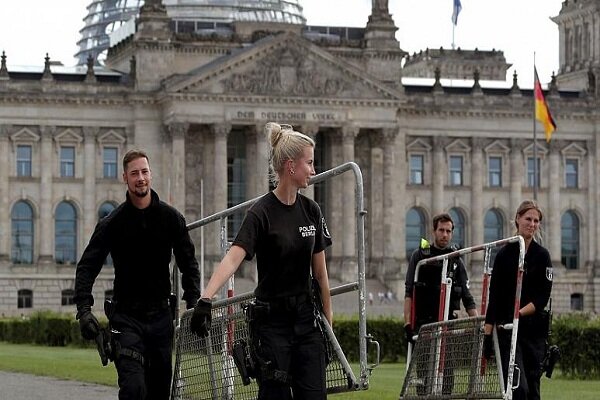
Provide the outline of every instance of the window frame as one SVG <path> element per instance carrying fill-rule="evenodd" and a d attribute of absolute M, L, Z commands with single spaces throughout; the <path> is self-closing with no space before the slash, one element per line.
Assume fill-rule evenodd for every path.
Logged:
<path fill-rule="evenodd" d="M 76 146 L 72 145 L 61 145 L 59 149 L 59 176 L 62 178 L 75 178 L 76 174 Z M 66 158 L 64 152 L 68 150 L 72 151 L 72 158 L 70 159 Z"/>
<path fill-rule="evenodd" d="M 421 153 L 410 153 L 409 156 L 409 185 L 417 185 L 421 186 L 425 184 L 424 180 L 425 168 L 425 155 Z M 420 159 L 420 163 L 419 168 L 413 168 L 413 159 L 417 159 L 416 158 Z M 420 177 L 415 174 L 419 174 L 420 172 Z"/>
<path fill-rule="evenodd" d="M 16 144 L 15 160 L 16 176 L 19 177 L 25 177 L 27 178 L 32 177 L 33 157 L 33 146 L 30 144 Z M 21 159 L 19 155 L 19 149 L 28 149 L 29 151 L 28 159 Z M 22 173 L 22 166 L 26 166 L 28 172 Z"/>
<path fill-rule="evenodd" d="M 493 188 L 503 188 L 503 157 L 500 155 L 488 155 L 488 187 Z M 492 160 L 497 160 L 499 164 L 497 169 L 492 169 Z M 498 183 L 494 185 L 494 178 L 497 178 Z"/>
<path fill-rule="evenodd" d="M 579 158 L 569 157 L 565 159 L 564 182 L 565 188 L 572 189 L 579 189 Z M 569 177 L 574 175 L 574 181 L 575 179 L 574 185 L 569 184 Z M 569 172 L 568 167 L 571 163 L 572 166 L 574 164 L 575 169 L 574 172 Z"/>
<path fill-rule="evenodd" d="M 450 154 L 448 160 L 449 182 L 449 186 L 464 186 L 464 168 L 465 160 L 463 155 L 455 154 Z M 458 169 L 453 166 L 454 159 L 460 161 L 460 165 Z M 458 178 L 458 182 L 457 184 L 455 178 Z"/>
<path fill-rule="evenodd" d="M 11 223 L 11 262 L 14 264 L 33 264 L 35 245 L 35 228 L 34 223 L 35 217 L 35 213 L 33 208 L 29 202 L 24 200 L 18 200 L 13 206 L 10 213 Z M 21 205 L 21 204 L 27 207 L 30 214 L 30 219 L 21 218 L 17 219 L 17 223 L 20 225 L 24 222 L 28 222 L 30 229 L 29 234 L 19 235 L 19 237 L 24 236 L 29 239 L 30 248 L 28 250 L 28 256 L 25 260 L 21 258 L 16 259 L 15 254 L 15 215 L 14 217 L 15 208 Z"/>

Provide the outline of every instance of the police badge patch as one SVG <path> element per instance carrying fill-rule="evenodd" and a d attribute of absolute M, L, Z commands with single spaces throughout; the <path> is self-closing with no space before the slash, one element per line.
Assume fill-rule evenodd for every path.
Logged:
<path fill-rule="evenodd" d="M 546 270 L 546 277 L 548 281 L 552 281 L 553 279 L 553 268 L 551 267 L 547 267 Z"/>

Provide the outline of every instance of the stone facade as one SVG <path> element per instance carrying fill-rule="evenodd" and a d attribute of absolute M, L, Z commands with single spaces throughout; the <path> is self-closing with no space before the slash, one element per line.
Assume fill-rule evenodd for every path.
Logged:
<path fill-rule="evenodd" d="M 59 232 L 67 222 L 74 223 L 75 254 L 79 257 L 94 228 L 103 205 L 122 202 L 125 190 L 119 174 L 106 174 L 114 150 L 118 168 L 124 151 L 137 146 L 149 151 L 155 188 L 161 197 L 181 210 L 190 222 L 227 208 L 236 198 L 249 199 L 268 191 L 268 157 L 263 129 L 265 123 L 273 120 L 289 124 L 317 139 L 316 163 L 320 171 L 354 160 L 363 172 L 365 193 L 367 277 L 380 280 L 402 299 L 407 249 L 415 235 L 414 214 L 422 216 L 421 234 L 428 235 L 431 215 L 448 210 L 460 214 L 463 245 L 480 244 L 493 232 L 507 238 L 513 231 L 512 217 L 520 201 L 533 196 L 528 173 L 528 160 L 533 154 L 533 98 L 531 89 L 488 89 L 477 82 L 470 88 L 442 87 L 438 78 L 433 86 L 403 85 L 401 62 L 405 54 L 394 37 L 396 28 L 384 2 L 375 2 L 362 40 L 314 41 L 303 34 L 302 25 L 234 23 L 234 34 L 230 37 L 182 35 L 169 31 L 169 20 L 161 6 L 142 9 L 135 34 L 109 50 L 108 63 L 112 71 L 95 71 L 89 63 L 87 71 L 60 73 L 52 69 L 48 60 L 43 74 L 7 70 L 4 56 L 0 70 L 0 210 L 0 296 L 0 313 L 16 315 L 38 309 L 74 311 L 69 299 L 75 272 L 74 262 L 64 262 Z M 589 311 L 600 311 L 600 194 L 597 96 L 586 86 L 563 90 L 554 81 L 546 96 L 559 127 L 550 144 L 537 140 L 541 179 L 537 197 L 544 211 L 544 245 L 549 248 L 555 265 L 554 309 L 563 313 L 574 307 Z M 322 205 L 335 244 L 327 253 L 331 277 L 344 282 L 357 280 L 353 180 L 343 175 L 306 191 Z M 191 232 L 209 275 L 221 255 L 218 226 L 207 226 L 202 246 L 199 231 Z M 32 223 L 32 262 L 15 262 L 15 237 L 19 223 Z M 106 264 L 93 290 L 98 301 L 111 292 L 112 268 Z M 480 293 L 482 258 L 478 253 L 468 260 L 475 293 Z M 564 258 L 562 232 L 569 226 L 576 257 Z M 74 209 L 75 220 L 64 221 L 59 206 L 66 204 Z M 30 174 L 23 174 L 23 149 L 30 149 Z M 254 280 L 254 267 L 240 268 L 240 275 Z M 33 215 L 23 217 L 16 208 L 26 202 Z M 63 153 L 65 147 L 74 151 L 71 165 Z M 566 226 L 565 216 L 576 218 L 578 224 Z M 68 165 L 73 168 L 73 176 L 61 176 Z M 489 225 L 488 216 L 497 217 L 500 225 Z M 563 258 L 575 264 L 563 265 Z"/>

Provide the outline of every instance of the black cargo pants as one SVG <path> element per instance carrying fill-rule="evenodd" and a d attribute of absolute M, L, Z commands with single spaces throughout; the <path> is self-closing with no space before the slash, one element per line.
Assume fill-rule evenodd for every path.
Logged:
<path fill-rule="evenodd" d="M 118 375 L 119 393 L 119 400 L 168 400 L 170 395 L 170 388 L 172 369 L 172 342 L 174 329 L 171 312 L 168 307 L 146 311 L 119 310 L 119 305 L 111 319 L 111 325 L 117 353 L 115 363 Z"/>
<path fill-rule="evenodd" d="M 268 363 L 272 369 L 285 372 L 287 379 L 281 379 L 281 373 L 273 374 L 263 370 L 259 372 L 258 381 L 259 387 L 258 400 L 319 400 L 326 399 L 326 386 L 325 371 L 326 367 L 324 338 L 315 322 L 313 305 L 307 295 L 284 299 L 286 300 L 270 303 L 269 312 L 257 318 L 256 325 L 256 333 L 258 340 L 257 352 L 264 362 Z"/>

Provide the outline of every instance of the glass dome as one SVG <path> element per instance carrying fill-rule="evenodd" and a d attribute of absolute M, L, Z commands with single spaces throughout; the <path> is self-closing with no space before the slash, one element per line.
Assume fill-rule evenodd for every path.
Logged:
<path fill-rule="evenodd" d="M 189 32 L 223 29 L 223 25 L 238 21 L 277 22 L 295 24 L 303 24 L 307 23 L 298 0 L 162 0 L 169 16 L 174 20 L 173 29 Z M 90 54 L 100 65 L 104 61 L 110 42 L 109 36 L 138 14 L 139 8 L 144 4 L 144 0 L 95 0 L 87 7 L 88 13 L 84 19 L 85 27 L 80 31 L 81 37 L 77 43 L 79 50 L 75 56 L 78 60 L 78 65 L 85 65 Z"/>

